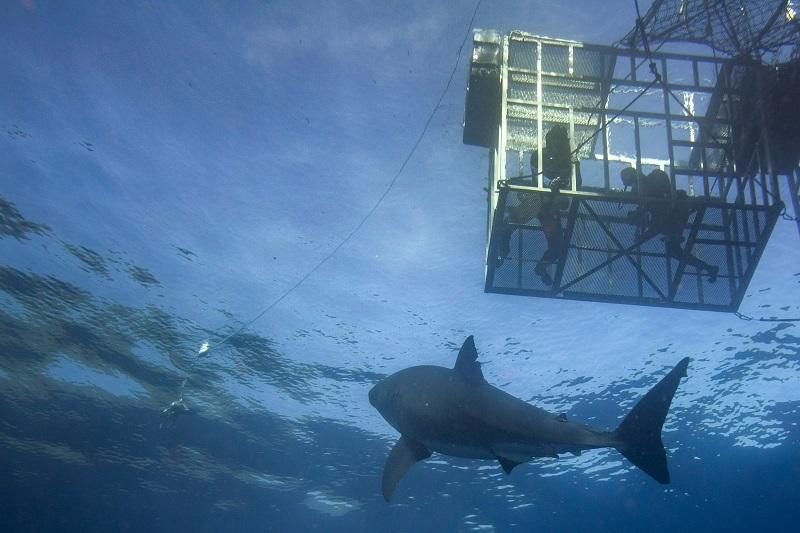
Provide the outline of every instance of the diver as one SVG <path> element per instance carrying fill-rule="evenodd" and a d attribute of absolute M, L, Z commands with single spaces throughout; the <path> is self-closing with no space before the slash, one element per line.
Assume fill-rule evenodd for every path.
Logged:
<path fill-rule="evenodd" d="M 640 194 L 645 202 L 629 213 L 626 222 L 646 229 L 642 239 L 646 240 L 658 233 L 662 233 L 662 239 L 665 243 L 666 255 L 695 267 L 699 272 L 704 271 L 708 274 L 708 282 L 715 283 L 720 267 L 705 262 L 684 249 L 681 244 L 684 239 L 682 234 L 691 213 L 686 192 L 682 190 L 677 190 L 674 205 L 669 204 L 671 186 L 669 177 L 663 170 L 657 169 L 645 175 L 630 166 L 621 171 L 620 177 L 626 189 L 631 186 L 633 194 Z M 655 202 L 648 202 L 648 199 L 655 199 Z"/>
<path fill-rule="evenodd" d="M 163 429 L 166 425 L 170 427 L 174 426 L 179 417 L 190 412 L 191 410 L 186 404 L 183 398 L 183 392 L 186 382 L 185 378 L 181 386 L 179 397 L 168 405 L 168 406 L 161 411 L 161 416 L 165 418 L 158 426 Z"/>
<path fill-rule="evenodd" d="M 563 240 L 563 230 L 560 219 L 560 212 L 568 203 L 565 198 L 557 196 L 560 190 L 571 188 L 572 168 L 575 164 L 576 187 L 581 187 L 580 167 L 572 161 L 569 138 L 566 128 L 560 125 L 555 125 L 547 132 L 542 157 L 542 174 L 548 181 L 547 185 L 551 191 L 551 195 L 528 194 L 520 195 L 520 205 L 508 207 L 508 216 L 504 223 L 526 224 L 536 216 L 547 241 L 547 248 L 538 262 L 534 271 L 548 287 L 554 283 L 548 271 L 548 266 L 557 262 L 562 252 Z M 510 252 L 510 242 L 513 231 L 512 227 L 504 226 L 500 231 L 496 262 L 499 267 Z M 532 182 L 535 187 L 538 182 L 538 150 L 533 150 L 530 161 Z"/>
<path fill-rule="evenodd" d="M 549 265 L 556 264 L 561 254 L 563 245 L 563 231 L 560 218 L 560 210 L 568 205 L 566 199 L 558 196 L 560 190 L 571 188 L 572 169 L 573 165 L 569 139 L 567 131 L 562 125 L 555 125 L 545 135 L 545 144 L 542 156 L 542 173 L 544 177 L 549 179 L 549 187 L 552 193 L 545 196 L 537 218 L 541 226 L 547 242 L 547 247 L 534 270 L 544 284 L 550 286 L 554 283 L 548 271 Z M 537 176 L 538 158 L 538 152 L 534 150 L 531 157 L 531 167 L 533 176 Z M 581 179 L 579 167 L 576 163 L 576 186 L 581 187 Z"/>

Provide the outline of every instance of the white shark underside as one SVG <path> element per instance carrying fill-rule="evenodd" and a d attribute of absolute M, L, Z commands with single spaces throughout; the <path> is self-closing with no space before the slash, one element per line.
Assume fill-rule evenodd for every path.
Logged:
<path fill-rule="evenodd" d="M 638 403 L 615 431 L 604 431 L 568 421 L 564 415 L 555 415 L 531 405 L 488 384 L 482 376 L 472 335 L 463 343 L 454 369 L 434 366 L 418 366 L 401 370 L 378 383 L 369 393 L 370 402 L 401 435 L 386 462 L 383 478 L 383 495 L 388 501 L 402 477 L 413 464 L 430 456 L 433 451 L 453 456 L 480 459 L 497 459 L 507 474 L 519 464 L 538 457 L 555 457 L 563 453 L 579 454 L 582 450 L 607 447 L 616 448 L 632 462 L 661 483 L 669 483 L 665 452 L 661 439 L 661 428 L 681 377 L 685 376 L 689 359 L 685 358 Z"/>

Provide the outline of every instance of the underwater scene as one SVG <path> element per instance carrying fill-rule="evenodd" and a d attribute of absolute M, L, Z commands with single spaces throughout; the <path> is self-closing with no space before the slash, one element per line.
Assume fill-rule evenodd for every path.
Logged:
<path fill-rule="evenodd" d="M 467 532 L 797 531 L 800 523 L 800 134 L 800 31 L 795 0 L 462 0 L 451 2 L 392 0 L 90 1 L 6 0 L 0 11 L 0 532 Z"/>

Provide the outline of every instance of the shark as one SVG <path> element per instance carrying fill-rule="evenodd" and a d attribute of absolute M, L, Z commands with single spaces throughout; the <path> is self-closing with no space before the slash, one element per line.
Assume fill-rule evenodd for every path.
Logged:
<path fill-rule="evenodd" d="M 386 501 L 390 500 L 400 481 L 413 465 L 431 456 L 433 452 L 457 457 L 496 460 L 508 475 L 520 464 L 539 458 L 558 458 L 560 454 L 580 455 L 582 451 L 601 448 L 614 448 L 636 466 L 661 484 L 669 484 L 670 478 L 661 432 L 671 403 L 681 379 L 685 376 L 690 359 L 685 357 L 640 399 L 615 430 L 604 430 L 568 420 L 565 414 L 554 414 L 530 404 L 489 384 L 483 376 L 473 336 L 468 336 L 462 345 L 453 368 L 426 365 L 409 367 L 384 378 L 369 391 L 369 402 L 400 435 L 385 462 L 382 479 L 382 493 Z"/>

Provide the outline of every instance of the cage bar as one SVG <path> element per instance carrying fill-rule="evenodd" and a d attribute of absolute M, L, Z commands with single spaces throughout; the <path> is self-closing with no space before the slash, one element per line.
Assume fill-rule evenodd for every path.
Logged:
<path fill-rule="evenodd" d="M 490 151 L 485 291 L 497 293 L 736 312 L 783 206 L 770 144 L 770 130 L 765 123 L 764 69 L 754 64 L 722 58 L 672 53 L 654 53 L 662 81 L 653 82 L 645 52 L 536 36 L 516 31 L 503 36 L 479 29 L 474 40 L 476 49 L 486 47 L 487 35 L 493 36 L 495 91 L 481 90 L 498 98 L 483 108 L 496 110 L 497 117 L 479 120 L 490 125 L 487 135 L 470 134 Z M 573 164 L 569 185 L 554 192 L 544 169 L 545 135 L 556 125 L 568 131 Z M 665 172 L 670 183 L 668 197 L 658 199 L 624 191 L 619 172 L 632 166 L 644 177 L 657 169 Z M 678 221 L 679 254 L 672 240 L 649 225 L 631 222 L 643 213 L 668 213 Z M 468 92 L 464 134 L 479 122 Z M 563 238 L 560 246 L 549 246 L 555 217 Z M 519 163 L 533 157 L 530 170 Z"/>

